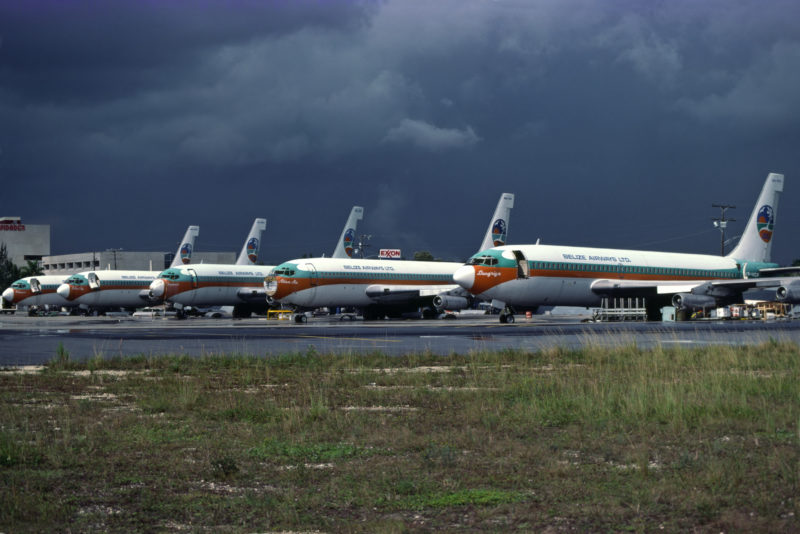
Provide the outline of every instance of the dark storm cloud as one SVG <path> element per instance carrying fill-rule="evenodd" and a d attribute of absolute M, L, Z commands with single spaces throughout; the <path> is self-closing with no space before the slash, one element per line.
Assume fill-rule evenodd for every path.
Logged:
<path fill-rule="evenodd" d="M 800 186 L 795 184 L 800 108 L 800 8 L 793 2 L 619 2 L 579 1 L 413 2 L 277 1 L 269 2 L 36 2 L 0 7 L 0 171 L 21 214 L 32 222 L 52 222 L 92 234 L 80 239 L 54 228 L 54 249 L 69 251 L 93 247 L 170 248 L 187 224 L 201 224 L 201 242 L 237 248 L 254 216 L 269 218 L 265 242 L 270 261 L 278 261 L 307 252 L 330 253 L 351 204 L 366 206 L 365 227 L 379 246 L 401 246 L 407 254 L 428 247 L 438 256 L 456 259 L 473 253 L 501 191 L 517 193 L 510 240 L 629 247 L 659 242 L 668 250 L 714 252 L 718 236 L 710 225 L 712 201 L 735 202 L 742 227 L 768 171 L 786 172 L 787 183 L 774 252 L 783 262 L 800 255 L 800 243 L 789 230 L 800 221 L 792 207 Z M 101 196 L 86 210 L 89 187 Z M 138 220 L 124 229 L 103 221 Z"/>

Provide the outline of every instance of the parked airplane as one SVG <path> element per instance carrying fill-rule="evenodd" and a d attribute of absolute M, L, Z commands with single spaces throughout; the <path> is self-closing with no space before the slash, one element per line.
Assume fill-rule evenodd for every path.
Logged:
<path fill-rule="evenodd" d="M 149 303 L 149 284 L 158 275 L 159 271 L 145 270 L 95 270 L 80 272 L 69 277 L 57 289 L 57 293 L 65 300 L 84 309 L 99 309 L 123 307 L 140 307 Z M 190 263 L 192 254 L 199 231 L 199 226 L 189 226 L 171 265 L 176 266 Z"/>
<path fill-rule="evenodd" d="M 529 309 L 542 305 L 599 306 L 603 297 L 644 297 L 649 318 L 657 319 L 661 307 L 672 304 L 678 308 L 701 308 L 714 307 L 740 300 L 743 292 L 751 288 L 780 287 L 787 281 L 776 278 L 763 278 L 767 275 L 778 275 L 785 271 L 769 261 L 779 194 L 783 191 L 784 175 L 771 173 L 767 178 L 745 230 L 736 248 L 725 257 L 709 255 L 542 245 L 508 245 L 481 251 L 455 272 L 454 279 L 462 288 L 481 298 L 493 300 L 493 306 L 501 309 L 500 322 L 514 322 L 513 307 Z M 800 284 L 781 288 L 788 298 L 797 297 L 800 301 Z"/>
<path fill-rule="evenodd" d="M 59 274 L 57 275 L 42 275 L 26 277 L 16 281 L 2 293 L 2 297 L 8 302 L 17 306 L 36 306 L 75 307 L 80 303 L 65 298 L 57 292 L 58 288 L 70 278 L 70 274 Z M 190 226 L 184 236 L 174 262 L 189 263 L 195 240 L 200 228 L 196 226 Z"/>
<path fill-rule="evenodd" d="M 57 288 L 70 276 L 66 274 L 58 275 L 40 275 L 27 277 L 17 280 L 2 292 L 2 298 L 11 304 L 19 307 L 26 306 L 41 306 L 68 307 L 74 305 L 67 301 L 56 292 Z"/>
<path fill-rule="evenodd" d="M 180 309 L 186 306 L 206 307 L 217 306 L 233 306 L 232 314 L 235 318 L 249 316 L 252 312 L 265 311 L 268 307 L 267 297 L 263 286 L 263 280 L 274 266 L 256 266 L 257 250 L 253 253 L 246 254 L 243 248 L 235 266 L 202 264 L 186 268 L 171 268 L 159 274 L 158 278 L 151 283 L 149 293 L 152 299 L 162 299 Z M 346 258 L 352 253 L 358 221 L 363 218 L 363 207 L 354 206 L 348 218 L 334 252 L 334 257 Z M 257 219 L 246 242 L 246 247 L 253 245 L 257 248 L 266 225 L 266 219 Z"/>
<path fill-rule="evenodd" d="M 303 309 L 313 309 L 321 307 L 352 307 L 361 308 L 365 320 L 379 319 L 386 315 L 395 316 L 422 308 L 425 317 L 435 316 L 434 310 L 467 308 L 471 296 L 453 283 L 452 275 L 462 264 L 454 262 L 432 262 L 360 259 L 310 258 L 293 260 L 276 266 L 264 282 L 267 295 L 275 300 Z M 505 243 L 510 212 L 514 199 L 514 194 L 503 193 L 490 222 L 483 244 L 501 245 Z M 305 322 L 305 315 L 295 315 L 296 322 Z"/>
<path fill-rule="evenodd" d="M 152 302 L 167 302 L 173 304 L 179 311 L 179 316 L 183 316 L 183 307 L 188 306 L 204 307 L 217 306 L 234 306 L 233 314 L 237 317 L 249 316 L 251 312 L 266 308 L 265 295 L 259 281 L 263 274 L 269 272 L 270 266 L 256 266 L 263 232 L 266 228 L 267 219 L 257 218 L 253 224 L 235 264 L 195 264 L 187 267 L 173 266 L 159 273 L 148 285 L 148 295 Z"/>

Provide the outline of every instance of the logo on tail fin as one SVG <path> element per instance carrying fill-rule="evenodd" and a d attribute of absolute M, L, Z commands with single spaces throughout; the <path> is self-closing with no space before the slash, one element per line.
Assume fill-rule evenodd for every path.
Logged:
<path fill-rule="evenodd" d="M 257 238 L 253 237 L 247 242 L 246 249 L 248 259 L 253 263 L 256 263 L 258 257 L 258 253 L 259 241 Z"/>
<path fill-rule="evenodd" d="M 189 264 L 191 259 L 192 249 L 192 245 L 189 243 L 184 243 L 180 249 L 180 259 L 183 264 Z"/>
<path fill-rule="evenodd" d="M 772 207 L 768 205 L 764 205 L 759 210 L 757 216 L 757 229 L 760 237 L 765 243 L 769 243 L 773 234 L 774 220 L 774 212 Z"/>
<path fill-rule="evenodd" d="M 506 222 L 502 219 L 498 219 L 493 223 L 492 230 L 492 237 L 494 246 L 501 246 L 505 244 L 506 238 Z"/>
<path fill-rule="evenodd" d="M 345 252 L 348 257 L 352 257 L 354 249 L 353 244 L 354 244 L 355 232 L 353 229 L 349 229 L 344 233 L 343 243 Z"/>

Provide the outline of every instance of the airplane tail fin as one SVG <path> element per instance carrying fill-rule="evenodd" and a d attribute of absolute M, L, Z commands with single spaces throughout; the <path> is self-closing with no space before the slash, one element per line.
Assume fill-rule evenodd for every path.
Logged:
<path fill-rule="evenodd" d="M 363 207 L 358 206 L 354 206 L 351 211 L 349 217 L 334 251 L 331 258 L 346 258 L 351 257 L 354 249 L 356 235 L 355 234 L 358 222 L 363 219 Z"/>
<path fill-rule="evenodd" d="M 191 257 L 194 250 L 196 238 L 199 236 L 199 226 L 189 226 L 174 257 L 170 267 L 179 267 L 179 266 L 191 263 Z"/>
<path fill-rule="evenodd" d="M 514 204 L 514 193 L 503 193 L 501 196 L 491 220 L 483 241 L 478 251 L 481 251 L 498 246 L 502 246 L 506 243 L 510 214 Z"/>
<path fill-rule="evenodd" d="M 262 234 L 266 228 L 267 220 L 263 218 L 256 218 L 254 222 L 235 264 L 238 265 L 254 265 L 258 259 Z"/>
<path fill-rule="evenodd" d="M 728 257 L 743 261 L 764 262 L 770 262 L 770 257 L 774 227 L 780 193 L 783 192 L 784 174 L 769 173 L 760 195 L 742 236 L 734 250 L 728 254 Z"/>

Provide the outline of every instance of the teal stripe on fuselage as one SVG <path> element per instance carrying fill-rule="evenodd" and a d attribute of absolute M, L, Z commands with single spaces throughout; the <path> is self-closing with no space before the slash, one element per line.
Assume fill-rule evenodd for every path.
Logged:
<path fill-rule="evenodd" d="M 742 278 L 739 269 L 686 269 L 662 267 L 646 267 L 634 265 L 618 265 L 565 262 L 552 262 L 528 261 L 529 268 L 534 271 L 575 272 L 589 272 L 599 274 L 632 274 L 646 276 L 664 276 L 687 277 L 706 279 L 729 279 Z M 515 267 L 513 261 L 506 267 Z M 748 267 L 748 273 L 754 273 L 758 271 L 751 271 Z"/>

